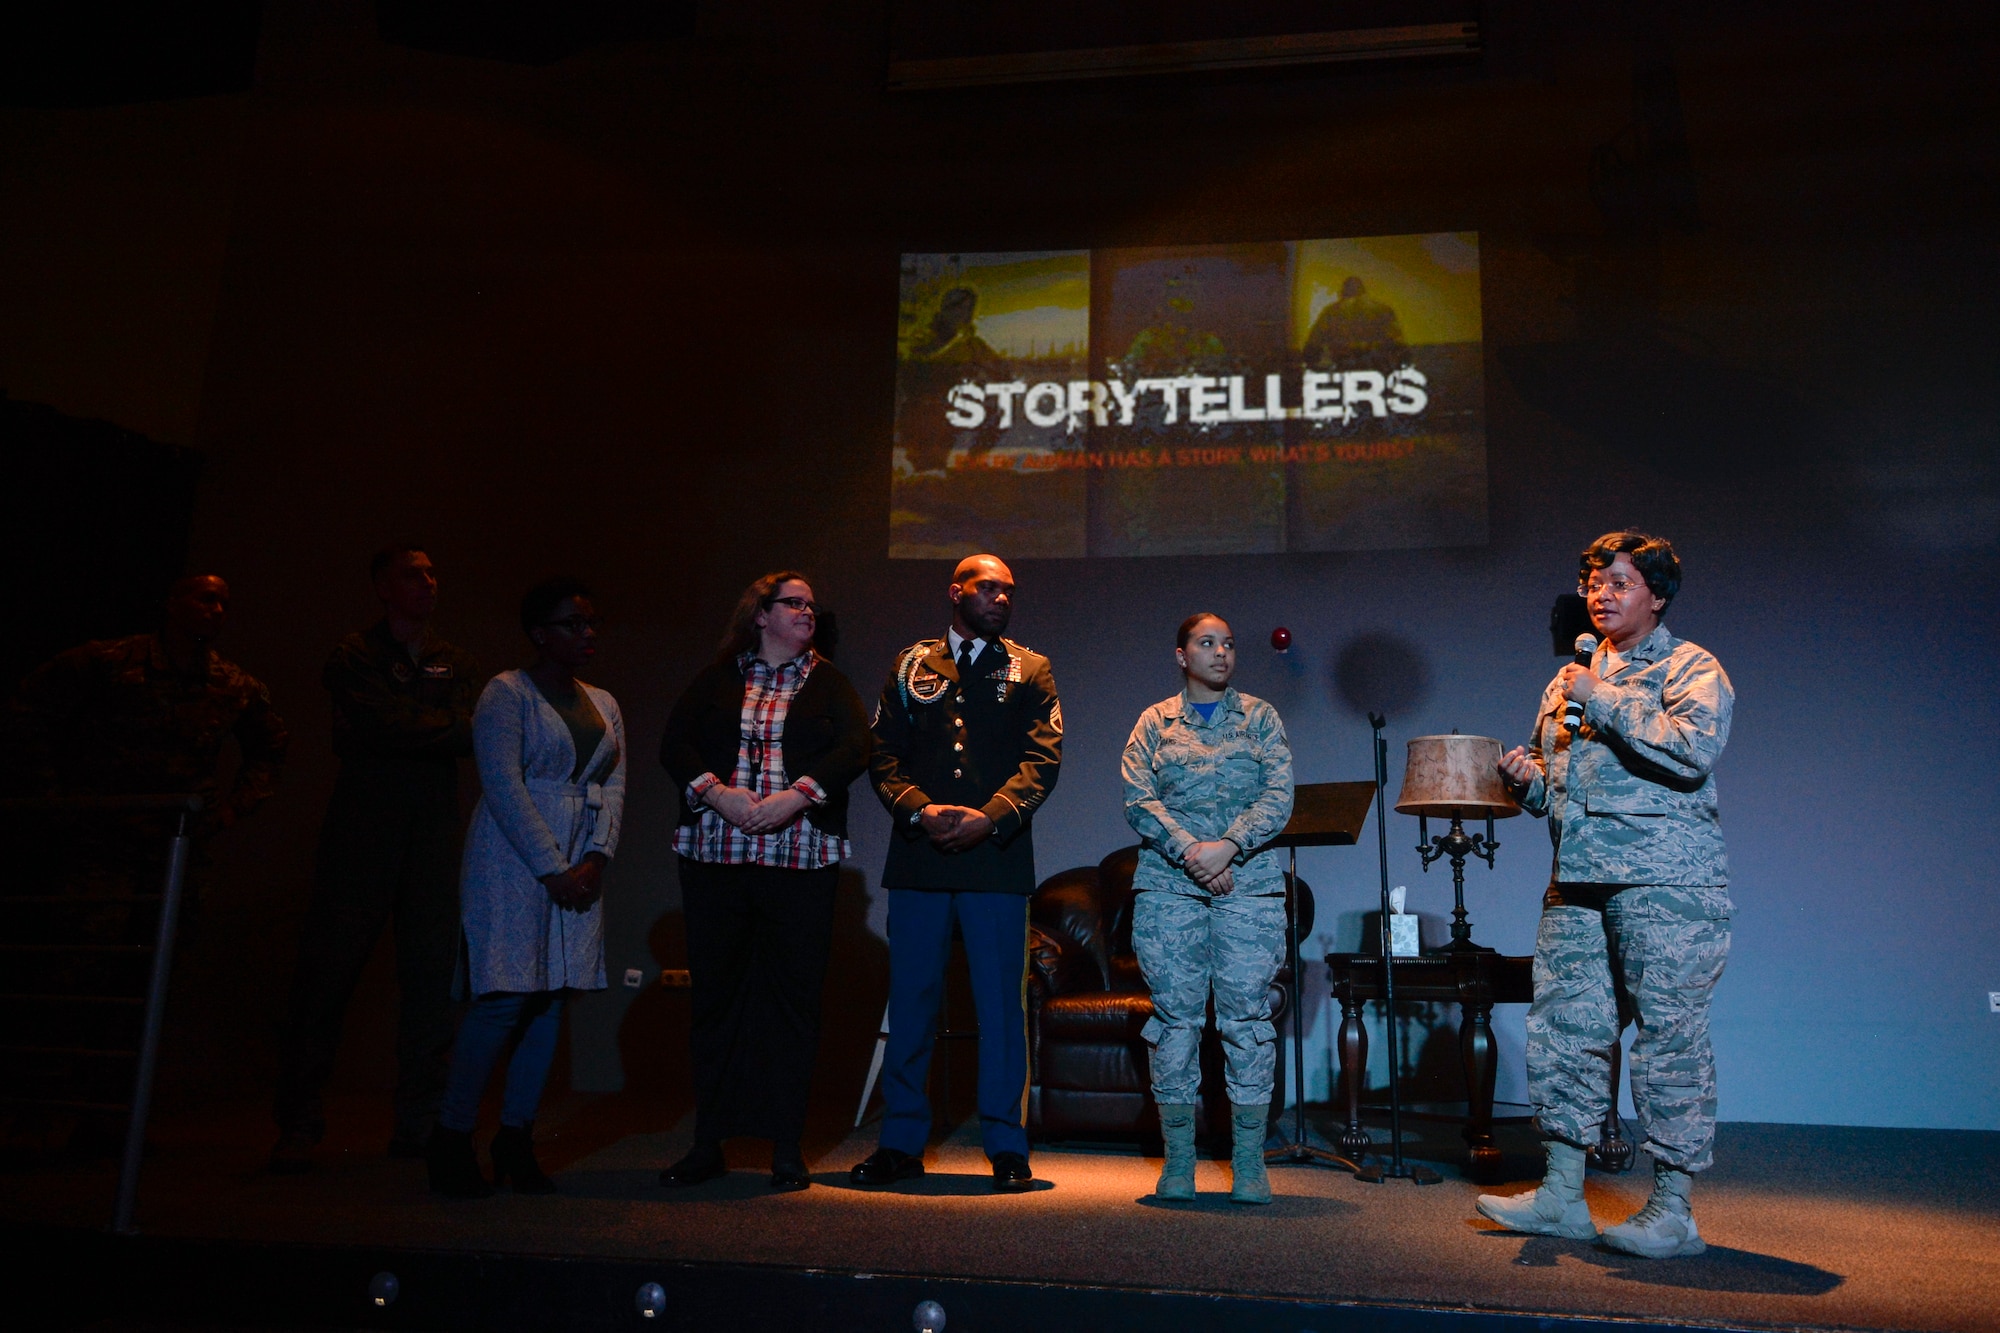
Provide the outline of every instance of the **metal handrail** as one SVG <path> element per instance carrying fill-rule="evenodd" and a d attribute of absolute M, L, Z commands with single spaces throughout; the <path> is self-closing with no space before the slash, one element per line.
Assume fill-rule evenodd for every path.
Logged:
<path fill-rule="evenodd" d="M 191 815 L 199 814 L 204 807 L 204 798 L 198 793 L 97 796 L 96 795 L 0 799 L 0 812 L 13 811 L 59 813 L 173 813 Z"/>
<path fill-rule="evenodd" d="M 16 895 L 0 894 L 0 907 L 18 905 L 59 905 L 102 906 L 108 904 L 123 905 L 137 903 L 160 902 L 161 894 L 145 894 L 123 895 L 117 897 L 77 895 Z"/>
<path fill-rule="evenodd" d="M 176 815 L 163 881 L 151 970 L 146 994 L 142 1036 L 138 1050 L 131 1103 L 125 1108 L 90 1102 L 51 1103 L 42 1099 L 0 1098 L 9 1102 L 30 1101 L 98 1112 L 127 1111 L 127 1125 L 111 1228 L 117 1234 L 134 1234 L 137 1191 L 147 1123 L 156 1075 L 174 947 L 191 844 L 191 821 L 205 808 L 202 795 L 190 794 L 15 798 L 0 800 L 0 812 L 43 813 L 163 813 Z"/>

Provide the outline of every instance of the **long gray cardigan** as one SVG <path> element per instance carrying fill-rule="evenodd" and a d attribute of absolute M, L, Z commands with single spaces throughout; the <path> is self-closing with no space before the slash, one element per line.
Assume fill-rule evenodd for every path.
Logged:
<path fill-rule="evenodd" d="M 606 988 L 601 899 L 582 911 L 557 908 L 539 878 L 568 868 L 593 851 L 613 857 L 619 839 L 626 774 L 626 736 L 619 706 L 609 693 L 578 681 L 606 723 L 606 731 L 580 783 L 569 780 L 577 761 L 570 730 L 524 672 L 513 669 L 494 678 L 483 691 L 473 718 L 474 756 L 484 788 L 466 842 L 461 881 L 462 912 L 471 994 Z"/>

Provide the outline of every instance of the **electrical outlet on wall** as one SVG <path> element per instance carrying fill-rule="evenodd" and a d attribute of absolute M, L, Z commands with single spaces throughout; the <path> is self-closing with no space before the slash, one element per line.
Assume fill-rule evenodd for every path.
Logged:
<path fill-rule="evenodd" d="M 624 973 L 623 984 L 628 988 L 638 989 L 644 985 L 644 974 L 642 969 L 636 968 L 627 968 Z"/>
<path fill-rule="evenodd" d="M 1989 1005 L 1989 1012 L 1996 1014 L 2000 1014 L 2000 991 L 1993 991 L 1988 993 Z"/>

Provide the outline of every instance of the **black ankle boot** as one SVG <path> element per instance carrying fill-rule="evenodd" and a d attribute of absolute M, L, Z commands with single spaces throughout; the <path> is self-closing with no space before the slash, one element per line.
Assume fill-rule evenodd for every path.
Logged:
<path fill-rule="evenodd" d="M 556 1192 L 556 1185 L 540 1168 L 535 1155 L 533 1141 L 533 1121 L 518 1127 L 502 1125 L 490 1146 L 495 1186 L 510 1184 L 516 1194 L 551 1194 Z"/>
<path fill-rule="evenodd" d="M 446 1197 L 464 1199 L 488 1197 L 492 1192 L 492 1187 L 479 1168 L 469 1131 L 456 1131 L 439 1125 L 434 1128 L 427 1145 L 426 1159 L 431 1191 Z"/>

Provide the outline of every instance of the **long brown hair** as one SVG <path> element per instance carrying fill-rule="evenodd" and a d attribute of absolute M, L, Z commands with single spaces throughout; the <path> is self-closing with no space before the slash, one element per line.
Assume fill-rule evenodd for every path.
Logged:
<path fill-rule="evenodd" d="M 755 622 L 758 615 L 768 609 L 782 584 L 789 581 L 812 582 L 805 574 L 795 570 L 781 570 L 763 576 L 754 581 L 744 590 L 730 616 L 717 653 L 718 660 L 732 660 L 745 652 L 755 652 L 761 645 L 761 633 Z"/>

